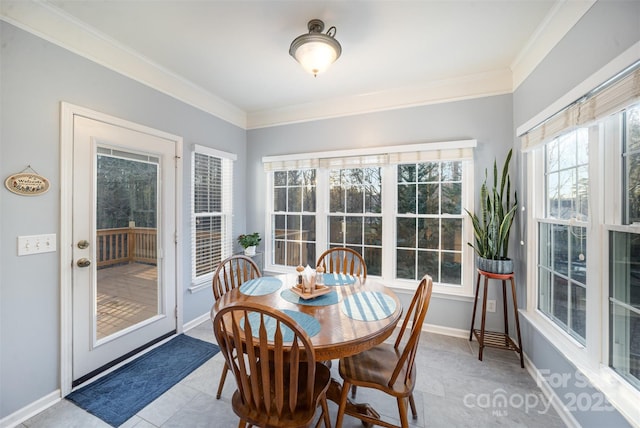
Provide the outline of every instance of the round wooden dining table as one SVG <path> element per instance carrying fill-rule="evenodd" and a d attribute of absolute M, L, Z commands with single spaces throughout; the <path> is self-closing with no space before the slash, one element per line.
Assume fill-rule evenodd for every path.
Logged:
<path fill-rule="evenodd" d="M 298 304 L 284 298 L 282 293 L 296 284 L 296 274 L 285 274 L 274 277 L 281 280 L 282 286 L 269 294 L 251 295 L 243 293 L 240 287 L 232 289 L 218 299 L 212 309 L 212 317 L 218 309 L 234 302 L 254 302 L 269 306 L 275 309 L 295 311 L 309 315 L 318 321 L 320 326 L 319 332 L 311 337 L 317 359 L 323 361 L 333 360 L 355 354 L 371 348 L 387 339 L 392 333 L 402 314 L 402 306 L 395 293 L 380 282 L 369 278 L 363 280 L 356 278 L 354 284 L 336 285 L 331 287 L 337 294 L 337 303 L 325 305 L 314 305 L 311 298 L 307 305 L 301 297 Z M 341 303 L 350 296 L 361 292 L 380 292 L 390 297 L 395 303 L 395 310 L 389 315 L 383 318 L 375 320 L 361 320 L 355 319 L 346 314 L 342 307 Z"/>
<path fill-rule="evenodd" d="M 290 299 L 289 289 L 296 284 L 296 274 L 287 274 L 274 277 L 281 281 L 281 286 L 267 293 L 252 295 L 242 291 L 242 286 L 229 291 L 218 299 L 211 310 L 212 319 L 220 308 L 235 302 L 254 302 L 269 306 L 278 310 L 299 312 L 313 317 L 319 323 L 319 331 L 310 337 L 315 349 L 316 359 L 320 361 L 329 361 L 359 353 L 383 342 L 392 334 L 403 312 L 402 305 L 393 291 L 378 280 L 356 278 L 353 284 L 330 286 L 337 295 L 332 296 L 334 304 L 315 304 L 314 299 L 296 299 Z M 381 292 L 385 299 L 395 303 L 388 307 L 390 313 L 373 319 L 358 319 L 345 310 L 343 301 L 368 293 L 373 293 L 379 297 Z M 348 400 L 345 413 L 350 415 L 365 414 L 371 417 L 380 418 L 379 414 L 368 403 L 354 403 Z M 339 404 L 342 389 L 341 382 L 333 378 L 326 398 Z"/>

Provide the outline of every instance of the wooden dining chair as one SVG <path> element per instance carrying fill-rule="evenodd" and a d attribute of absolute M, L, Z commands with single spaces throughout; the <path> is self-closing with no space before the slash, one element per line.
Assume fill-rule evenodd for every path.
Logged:
<path fill-rule="evenodd" d="M 217 300 L 228 291 L 241 285 L 248 280 L 261 277 L 260 271 L 256 263 L 249 257 L 242 255 L 234 255 L 221 262 L 215 272 L 212 280 L 212 284 L 214 299 Z M 226 362 L 220 377 L 216 398 L 220 399 L 226 378 L 227 372 L 229 368 Z"/>
<path fill-rule="evenodd" d="M 344 247 L 336 247 L 327 250 L 321 254 L 315 266 L 323 266 L 325 273 L 342 273 L 360 277 L 361 279 L 365 279 L 367 275 L 367 271 L 366 264 L 361 254 L 352 249 Z"/>
<path fill-rule="evenodd" d="M 433 282 L 431 276 L 425 275 L 419 284 L 394 344 L 383 343 L 361 353 L 341 359 L 339 363 L 339 372 L 344 381 L 337 415 L 336 428 L 341 428 L 347 402 L 348 393 L 351 386 L 373 388 L 395 397 L 397 402 L 402 428 L 408 428 L 408 422 L 406 400 L 408 399 L 414 420 L 418 418 L 413 395 L 416 376 L 414 365 L 423 323 L 428 309 L 433 286 Z M 368 416 L 357 416 L 365 423 L 397 428 L 397 426 L 385 421 Z"/>
<path fill-rule="evenodd" d="M 224 307 L 214 314 L 213 327 L 217 341 L 226 362 L 235 376 L 237 388 L 232 398 L 233 411 L 240 417 L 239 427 L 244 427 L 248 424 L 261 427 L 307 427 L 312 424 L 317 408 L 321 406 L 322 414 L 317 422 L 316 427 L 324 420 L 325 427 L 331 427 L 326 395 L 331 381 L 330 369 L 316 360 L 314 348 L 308 335 L 296 321 L 283 312 L 265 305 L 249 302 L 236 302 Z"/>

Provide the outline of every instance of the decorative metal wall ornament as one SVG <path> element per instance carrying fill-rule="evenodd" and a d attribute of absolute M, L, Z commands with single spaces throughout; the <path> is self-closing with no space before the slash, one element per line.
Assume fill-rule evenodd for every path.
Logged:
<path fill-rule="evenodd" d="M 19 173 L 13 174 L 5 180 L 5 187 L 10 191 L 16 194 L 26 196 L 34 196 L 44 194 L 49 190 L 50 184 L 48 179 L 40 175 L 29 165 L 29 166 Z M 29 170 L 32 172 L 27 172 Z"/>

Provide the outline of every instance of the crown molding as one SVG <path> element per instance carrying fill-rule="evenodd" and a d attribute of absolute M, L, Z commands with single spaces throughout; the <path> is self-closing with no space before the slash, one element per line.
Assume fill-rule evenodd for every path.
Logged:
<path fill-rule="evenodd" d="M 261 111 L 247 112 L 144 57 L 118 42 L 98 32 L 77 19 L 43 0 L 0 1 L 0 19 L 163 93 L 186 103 L 243 129 L 253 129 L 389 110 L 511 93 L 515 90 L 597 0 L 559 0 L 535 32 L 509 69 L 430 82 L 417 87 L 405 87 L 376 92 Z"/>
<path fill-rule="evenodd" d="M 557 44 L 571 29 L 593 5 L 598 0 L 558 0 L 542 22 L 534 32 L 524 47 L 514 61 L 510 67 L 513 73 L 513 86 L 512 91 L 515 91 L 522 82 L 526 79 Z"/>
<path fill-rule="evenodd" d="M 420 86 L 405 87 L 371 93 L 315 102 L 256 112 L 248 113 L 247 128 L 252 129 L 354 115 L 419 106 L 511 93 L 512 89 L 511 71 L 507 69 L 497 71 L 430 82 Z"/>
<path fill-rule="evenodd" d="M 246 128 L 246 113 L 237 107 L 142 56 L 116 41 L 100 33 L 61 10 L 43 1 L 34 0 L 30 1 L 0 1 L 0 19 L 123 75 L 244 129 Z"/>

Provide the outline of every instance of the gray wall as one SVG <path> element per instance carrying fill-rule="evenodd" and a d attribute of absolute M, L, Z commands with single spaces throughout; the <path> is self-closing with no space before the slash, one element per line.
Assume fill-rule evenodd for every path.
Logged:
<path fill-rule="evenodd" d="M 16 257 L 16 236 L 60 232 L 60 140 L 60 102 L 65 101 L 174 134 L 184 138 L 183 221 L 180 233 L 183 239 L 183 277 L 181 281 L 184 303 L 184 322 L 189 321 L 208 312 L 213 302 L 213 297 L 209 288 L 193 295 L 185 290 L 190 284 L 190 147 L 195 143 L 238 154 L 235 169 L 235 194 L 244 194 L 245 183 L 246 131 L 145 86 L 1 21 L 1 89 L 0 176 L 4 180 L 11 173 L 19 172 L 29 165 L 51 181 L 51 190 L 42 196 L 24 197 L 12 194 L 2 185 L 0 193 L 0 419 L 49 394 L 59 388 L 60 314 L 59 252 Z M 245 198 L 235 198 L 234 231 L 244 231 Z"/>
<path fill-rule="evenodd" d="M 267 194 L 261 160 L 263 156 L 297 153 L 398 145 L 415 143 L 475 139 L 479 142 L 475 152 L 475 177 L 477 184 L 483 180 L 485 167 L 491 168 L 495 157 L 502 161 L 511 145 L 513 131 L 511 94 L 477 99 L 404 109 L 254 130 L 248 132 L 247 170 L 248 198 L 252 203 L 247 206 L 247 224 L 250 230 L 265 231 L 265 199 Z M 469 300 L 452 299 L 435 296 L 425 322 L 445 327 L 467 330 L 471 322 L 472 305 Z M 494 314 L 489 314 L 488 321 L 492 328 L 500 319 Z M 401 299 L 406 303 L 411 296 L 405 294 Z"/>
<path fill-rule="evenodd" d="M 635 43 L 640 41 L 640 1 L 598 1 L 513 94 L 515 127 L 519 126 L 551 104 Z M 528 356 L 537 368 L 553 373 L 574 375 L 576 367 L 568 360 L 532 325 L 525 319 L 521 318 L 523 326 L 523 346 Z M 620 427 L 629 425 L 617 412 L 584 412 L 577 411 L 572 414 L 583 427 Z M 556 390 L 559 397 L 564 397 L 568 393 L 578 394 L 586 392 L 591 393 L 591 389 L 578 388 L 571 382 L 568 387 Z M 525 254 L 520 252 L 520 266 L 524 266 Z M 524 297 L 525 288 L 521 288 L 519 298 Z M 514 139 L 516 148 L 520 147 L 519 141 Z"/>
<path fill-rule="evenodd" d="M 565 37 L 554 48 L 517 89 L 514 93 L 514 126 L 519 126 L 562 96 L 630 47 L 640 39 L 640 2 L 636 0 L 602 0 L 595 3 L 592 7 Z"/>

